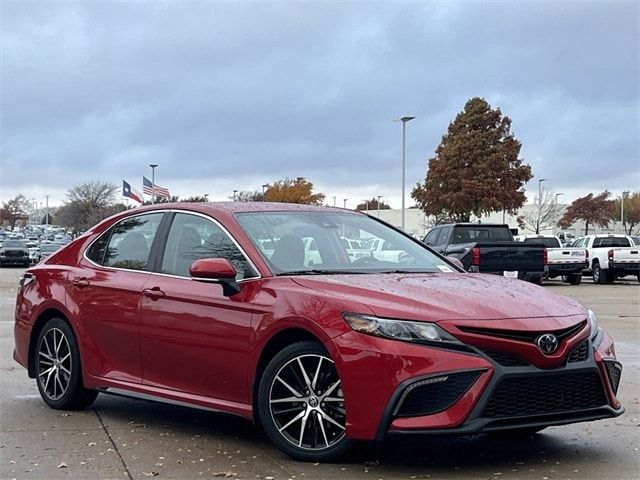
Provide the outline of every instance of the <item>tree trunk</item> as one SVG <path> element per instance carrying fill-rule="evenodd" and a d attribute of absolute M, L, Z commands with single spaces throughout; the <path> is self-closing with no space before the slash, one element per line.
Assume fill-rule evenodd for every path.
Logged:
<path fill-rule="evenodd" d="M 588 235 L 589 222 L 587 220 L 585 223 L 585 236 Z"/>

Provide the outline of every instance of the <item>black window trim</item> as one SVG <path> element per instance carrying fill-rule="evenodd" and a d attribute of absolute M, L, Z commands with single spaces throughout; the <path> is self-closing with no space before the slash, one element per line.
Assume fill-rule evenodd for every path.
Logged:
<path fill-rule="evenodd" d="M 160 233 L 166 233 L 167 237 L 169 229 L 164 226 L 172 224 L 167 220 L 168 214 L 183 213 L 200 216 L 211 221 L 219 227 L 227 235 L 240 251 L 256 274 L 256 276 L 244 278 L 236 281 L 238 283 L 251 280 L 261 279 L 262 275 L 254 262 L 224 225 L 214 218 L 205 214 L 188 210 L 176 209 L 159 209 L 131 215 L 125 216 L 109 227 L 107 231 L 99 235 L 88 244 L 84 249 L 83 254 L 83 258 L 95 267 L 103 269 L 124 271 L 183 279 L 193 280 L 189 277 L 163 273 L 159 271 L 157 261 L 160 260 L 160 267 L 166 244 L 166 237 L 162 237 L 162 244 L 158 244 L 155 240 L 160 238 Z M 113 228 L 122 221 L 137 216 L 139 216 L 157 213 L 164 213 L 157 231 L 150 251 L 149 262 L 151 266 L 151 270 L 137 270 L 118 267 L 114 267 L 97 264 L 87 256 L 87 253 L 98 240 L 108 232 L 110 241 Z M 160 230 L 164 227 L 166 228 L 166 232 Z M 162 255 L 157 254 L 161 249 Z M 172 221 L 174 215 L 170 215 Z"/>

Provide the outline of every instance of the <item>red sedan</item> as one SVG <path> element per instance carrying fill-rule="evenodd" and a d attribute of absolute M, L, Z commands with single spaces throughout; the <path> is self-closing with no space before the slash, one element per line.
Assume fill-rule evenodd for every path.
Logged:
<path fill-rule="evenodd" d="M 343 209 L 267 203 L 167 204 L 130 210 L 106 220 L 22 275 L 17 301 L 14 358 L 35 378 L 44 402 L 56 409 L 86 408 L 101 391 L 237 414 L 259 423 L 277 446 L 295 458 L 315 461 L 332 459 L 345 452 L 355 439 L 381 439 L 390 434 L 468 434 L 499 431 L 534 432 L 549 426 L 614 417 L 625 411 L 616 396 L 621 371 L 610 336 L 598 327 L 594 314 L 573 301 L 528 283 L 498 276 L 464 273 L 446 258 L 376 218 Z"/>

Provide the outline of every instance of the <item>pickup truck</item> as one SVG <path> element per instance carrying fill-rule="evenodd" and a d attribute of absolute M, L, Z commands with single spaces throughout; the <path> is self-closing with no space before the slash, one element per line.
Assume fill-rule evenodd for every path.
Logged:
<path fill-rule="evenodd" d="M 543 245 L 547 247 L 547 255 L 548 277 L 552 279 L 561 276 L 563 281 L 573 285 L 577 285 L 581 283 L 582 275 L 582 271 L 589 267 L 589 254 L 587 250 L 583 248 L 563 247 L 562 241 L 558 237 L 551 235 L 525 235 L 517 237 L 517 240 L 529 245 Z"/>
<path fill-rule="evenodd" d="M 636 247 L 630 237 L 619 234 L 601 234 L 597 235 L 588 235 L 575 240 L 572 246 L 587 249 L 590 261 L 590 269 L 594 283 L 604 284 L 613 283 L 616 279 L 629 275 L 635 275 L 640 283 L 640 247 Z"/>
<path fill-rule="evenodd" d="M 535 244 L 530 245 L 515 241 L 507 224 L 498 224 L 456 223 L 439 225 L 430 230 L 424 238 L 423 242 L 441 254 L 459 259 L 465 270 L 472 272 L 491 273 L 528 280 L 537 283 L 541 283 L 543 277 L 548 274 L 546 246 Z"/>

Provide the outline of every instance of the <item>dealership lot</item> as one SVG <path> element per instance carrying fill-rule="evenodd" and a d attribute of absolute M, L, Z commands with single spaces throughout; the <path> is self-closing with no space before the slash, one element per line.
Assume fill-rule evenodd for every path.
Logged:
<path fill-rule="evenodd" d="M 292 461 L 275 448 L 260 431 L 242 419 L 179 407 L 101 395 L 90 410 L 79 412 L 52 411 L 40 400 L 35 382 L 27 378 L 26 371 L 12 360 L 13 340 L 13 309 L 20 268 L 0 268 L 0 366 L 2 373 L 0 416 L 0 478 L 37 479 L 75 478 L 174 478 L 178 479 L 215 478 L 331 479 L 338 478 L 473 478 L 482 479 L 526 478 L 537 479 L 636 478 L 640 467 L 640 284 L 632 277 L 612 285 L 593 285 L 589 277 L 579 286 L 564 285 L 557 281 L 548 282 L 545 288 L 575 298 L 598 314 L 600 324 L 615 337 L 619 358 L 625 367 L 619 395 L 627 410 L 623 416 L 610 420 L 550 428 L 530 439 L 518 440 L 488 436 L 449 438 L 428 437 L 389 440 L 384 445 L 366 444 L 338 464 L 311 464 Z"/>

